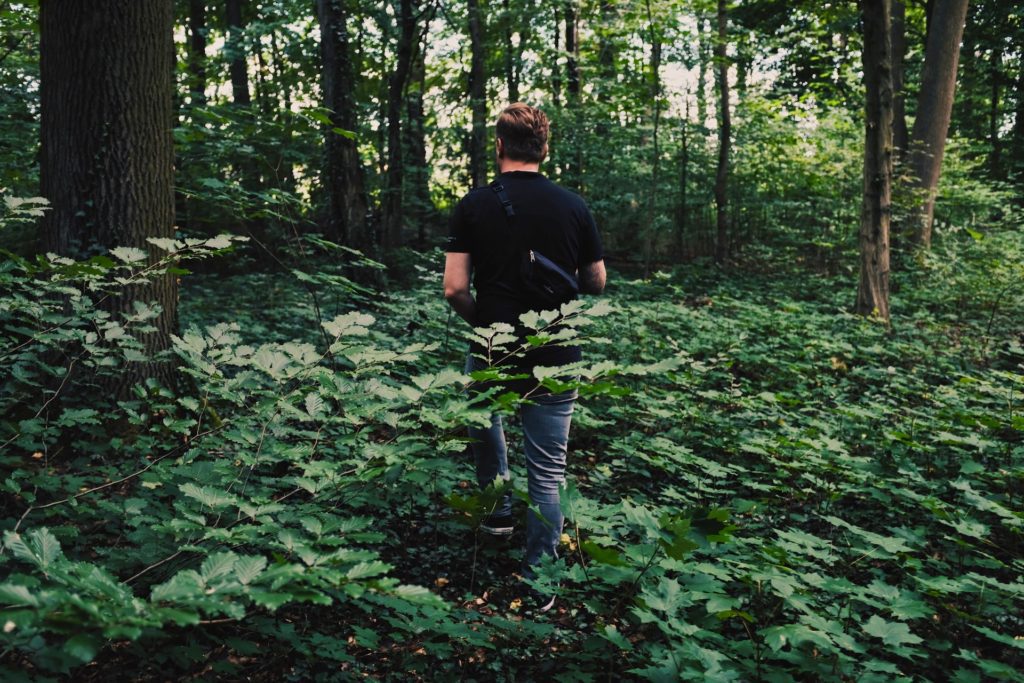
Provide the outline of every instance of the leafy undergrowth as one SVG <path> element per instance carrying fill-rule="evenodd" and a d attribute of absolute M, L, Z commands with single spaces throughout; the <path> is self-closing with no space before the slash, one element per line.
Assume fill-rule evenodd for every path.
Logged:
<path fill-rule="evenodd" d="M 565 312 L 586 343 L 582 393 L 573 424 L 562 557 L 539 572 L 542 585 L 560 584 L 555 611 L 534 618 L 521 600 L 521 530 L 506 543 L 487 540 L 475 530 L 489 499 L 474 490 L 464 431 L 486 413 L 463 394 L 464 329 L 440 301 L 437 271 L 424 267 L 420 285 L 376 301 L 336 274 L 314 303 L 293 280 L 251 274 L 227 280 L 194 277 L 181 296 L 184 334 L 174 345 L 193 389 L 174 395 L 158 386 L 106 412 L 96 397 L 37 400 L 53 358 L 8 344 L 20 366 L 4 373 L 3 451 L 5 552 L 1 560 L 6 676 L 32 679 L 71 673 L 77 681 L 120 677 L 282 680 L 622 680 L 1022 680 L 1024 637 L 1024 520 L 1023 303 L 1019 295 L 1024 249 L 1019 233 L 993 233 L 980 242 L 951 239 L 912 271 L 895 274 L 894 329 L 851 315 L 853 277 L 818 277 L 751 255 L 746 268 L 725 271 L 694 263 L 644 281 L 613 276 L 604 306 Z M 526 487 L 514 426 L 511 447 L 515 484 Z M 85 344 L 70 325 L 50 345 Z M 4 328 L 12 334 L 18 311 L 5 308 Z M 270 287 L 287 307 L 267 308 Z M 550 320 L 538 319 L 538 336 L 550 336 Z"/>

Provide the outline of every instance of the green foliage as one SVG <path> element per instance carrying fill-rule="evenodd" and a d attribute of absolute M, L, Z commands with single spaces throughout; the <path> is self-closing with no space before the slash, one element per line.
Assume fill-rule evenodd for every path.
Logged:
<path fill-rule="evenodd" d="M 89 302 L 139 277 L 138 254 L 128 249 L 86 261 L 12 259 L 4 272 L 3 344 L 2 479 L 7 497 L 0 591 L 9 669 L 73 673 L 81 666 L 133 667 L 139 677 L 212 668 L 234 678 L 266 666 L 299 678 L 491 676 L 503 680 L 606 675 L 654 680 L 935 679 L 935 671 L 953 672 L 958 680 L 1019 679 L 1021 517 L 1016 504 L 1022 463 L 1020 299 L 996 294 L 1020 279 L 1024 250 L 1017 233 L 989 229 L 982 240 L 952 232 L 936 248 L 942 251 L 902 277 L 893 308 L 901 313 L 892 332 L 845 312 L 851 284 L 792 270 L 789 277 L 721 272 L 696 265 L 636 282 L 615 276 L 609 303 L 526 316 L 532 343 L 585 342 L 568 480 L 562 499 L 566 522 L 562 559 L 541 566 L 535 584 L 559 593 L 558 612 L 530 618 L 510 580 L 516 547 L 489 547 L 473 532 L 502 489 L 472 492 L 464 425 L 481 422 L 491 407 L 513 413 L 517 399 L 494 389 L 474 404 L 462 390 L 467 382 L 500 378 L 496 370 L 462 376 L 457 327 L 448 325 L 431 264 L 423 264 L 421 285 L 347 310 L 310 306 L 299 277 L 190 278 L 182 328 L 172 347 L 185 380 L 178 390 L 140 386 L 133 400 L 112 405 L 62 383 L 70 362 L 104 373 L 130 358 L 147 313 L 114 320 Z M 176 259 L 219 255 L 234 239 L 160 242 Z M 521 351 L 498 327 L 469 333 L 490 342 L 495 357 Z M 245 297 L 256 286 L 280 290 L 276 320 Z M 513 437 L 513 492 L 525 499 Z M 246 305 L 224 321 L 223 301 Z"/>

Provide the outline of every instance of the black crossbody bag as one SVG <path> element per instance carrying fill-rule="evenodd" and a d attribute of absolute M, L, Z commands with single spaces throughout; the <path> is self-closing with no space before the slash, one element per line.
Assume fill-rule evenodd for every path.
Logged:
<path fill-rule="evenodd" d="M 525 291 L 534 299 L 542 303 L 545 308 L 555 308 L 577 297 L 579 290 L 577 278 L 538 251 L 529 247 L 524 231 L 516 231 L 520 244 L 520 278 Z M 496 180 L 489 185 L 503 206 L 510 229 L 515 230 L 514 221 L 515 212 L 504 186 Z"/>

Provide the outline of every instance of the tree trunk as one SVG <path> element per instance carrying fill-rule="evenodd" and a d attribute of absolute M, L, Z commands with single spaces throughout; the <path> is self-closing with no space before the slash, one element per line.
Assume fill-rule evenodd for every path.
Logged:
<path fill-rule="evenodd" d="M 876 316 L 888 322 L 890 317 L 889 306 L 889 235 L 891 210 L 893 110 L 891 15 L 892 0 L 863 0 L 864 45 L 863 52 L 863 66 L 866 94 L 865 141 L 862 214 L 859 234 L 860 260 L 859 284 L 855 309 L 859 314 Z"/>
<path fill-rule="evenodd" d="M 173 0 L 92 0 L 41 0 L 40 11 L 41 190 L 52 206 L 42 221 L 42 237 L 45 250 L 78 258 L 124 245 L 148 251 L 152 263 L 163 254 L 145 241 L 149 237 L 173 238 L 174 232 L 172 69 Z M 162 311 L 151 323 L 155 331 L 139 336 L 149 356 L 170 347 L 170 335 L 177 331 L 177 276 L 165 274 L 105 301 L 103 307 L 116 315 L 134 311 L 133 302 L 157 301 Z M 133 384 L 154 377 L 167 386 L 174 386 L 173 366 L 166 362 L 131 362 L 124 365 L 115 383 L 103 386 L 111 397 L 126 398 Z"/>
<path fill-rule="evenodd" d="M 551 81 L 552 99 L 553 104 L 556 109 L 561 108 L 561 73 L 558 64 L 558 58 L 561 50 L 560 39 L 560 32 L 559 28 L 561 20 L 558 6 L 556 3 L 552 9 L 554 21 L 554 33 L 553 37 L 554 49 L 552 59 Z"/>
<path fill-rule="evenodd" d="M 681 119 L 680 126 L 681 145 L 680 150 L 680 165 L 679 188 L 680 193 L 679 204 L 679 210 L 676 223 L 676 241 L 677 257 L 682 258 L 685 236 L 688 225 L 688 190 L 689 180 L 688 176 L 689 158 L 688 132 L 690 112 L 690 101 L 688 95 L 686 101 L 684 115 Z"/>
<path fill-rule="evenodd" d="M 989 137 L 991 146 L 990 165 L 990 173 L 993 178 L 1002 178 L 1001 170 L 1002 164 L 1001 158 L 1002 146 L 999 134 L 1000 114 L 999 103 L 1000 97 L 1002 51 L 1000 46 L 993 46 L 990 55 L 990 68 L 991 90 L 989 114 Z"/>
<path fill-rule="evenodd" d="M 484 29 L 484 22 L 479 5 L 479 0 L 467 0 L 468 20 L 468 29 L 470 41 L 471 62 L 467 86 L 471 115 L 471 130 L 469 142 L 470 181 L 472 187 L 481 187 L 487 184 L 487 103 L 486 99 L 485 48 L 483 37 Z"/>
<path fill-rule="evenodd" d="M 331 123 L 326 132 L 326 146 L 325 181 L 329 199 L 329 213 L 325 233 L 330 240 L 368 252 L 373 244 L 367 229 L 368 204 L 364 183 L 364 173 L 355 138 L 350 136 L 359 127 L 354 96 L 355 82 L 352 67 L 348 33 L 346 0 L 318 0 L 317 6 L 321 37 L 322 81 L 325 107 L 330 110 Z"/>
<path fill-rule="evenodd" d="M 388 82 L 387 111 L 387 165 L 382 202 L 382 246 L 386 249 L 392 249 L 401 245 L 403 241 L 403 186 L 404 182 L 401 126 L 402 108 L 405 88 L 409 75 L 416 37 L 416 30 L 413 0 L 401 0 L 399 17 L 400 31 L 397 48 L 396 63 Z"/>
<path fill-rule="evenodd" d="M 930 19 L 922 81 L 910 146 L 911 166 L 923 201 L 917 211 L 915 237 L 920 246 L 929 247 L 931 242 L 935 198 L 954 97 L 960 45 L 965 23 L 968 0 L 935 0 Z"/>
<path fill-rule="evenodd" d="M 892 59 L 892 76 L 894 97 L 893 108 L 894 113 L 893 132 L 893 143 L 897 151 L 897 155 L 901 155 L 906 152 L 908 144 L 908 132 L 905 109 L 904 74 L 904 63 L 906 54 L 905 7 L 905 0 L 893 0 L 892 5 L 891 31 Z"/>
<path fill-rule="evenodd" d="M 702 12 L 697 16 L 698 50 L 698 71 L 696 87 L 697 121 L 700 130 L 706 132 L 708 110 L 707 101 L 707 75 L 709 58 L 708 37 L 710 30 L 706 28 L 707 22 Z"/>
<path fill-rule="evenodd" d="M 407 210 L 411 220 L 417 229 L 417 246 L 426 250 L 428 237 L 427 230 L 433 211 L 429 188 L 430 169 L 427 164 L 426 149 L 426 132 L 423 96 L 425 89 L 425 55 L 426 45 L 420 43 L 412 62 L 410 82 L 411 86 L 406 99 L 407 128 L 405 132 L 405 145 L 408 155 L 408 181 L 410 200 Z M 424 34 L 428 33 L 428 27 L 424 26 Z"/>
<path fill-rule="evenodd" d="M 513 18 L 509 0 L 503 0 L 503 27 L 505 47 L 504 59 L 506 83 L 509 103 L 519 102 L 519 85 L 521 57 L 523 42 L 521 32 L 518 47 L 513 44 Z"/>
<path fill-rule="evenodd" d="M 715 260 L 720 263 L 728 256 L 728 179 L 731 138 L 731 123 L 729 97 L 727 46 L 727 29 L 726 0 L 718 0 L 717 11 L 717 39 L 715 43 L 715 57 L 719 94 L 719 150 L 714 192 L 716 208 L 716 230 Z"/>
<path fill-rule="evenodd" d="M 644 264 L 645 278 L 650 275 L 656 240 L 655 232 L 659 175 L 660 150 L 659 145 L 659 132 L 661 109 L 661 91 L 660 70 L 662 47 L 662 40 L 653 17 L 650 0 L 646 0 L 645 4 L 650 37 L 651 53 L 648 80 L 648 97 L 653 106 L 651 182 L 648 189 L 647 208 L 644 231 Z"/>
<path fill-rule="evenodd" d="M 207 43 L 206 10 L 205 0 L 190 0 L 189 7 L 189 42 L 188 65 L 190 101 L 192 106 L 204 106 L 206 102 L 206 47 Z"/>
<path fill-rule="evenodd" d="M 565 48 L 567 55 L 566 71 L 567 75 L 567 103 L 574 120 L 573 129 L 566 131 L 565 140 L 571 149 L 565 169 L 565 182 L 570 187 L 580 191 L 582 182 L 582 148 L 581 139 L 583 120 L 580 102 L 579 38 L 578 32 L 579 11 L 575 0 L 568 0 L 565 4 Z"/>
<path fill-rule="evenodd" d="M 244 27 L 242 16 L 242 4 L 246 0 L 226 0 L 226 21 L 228 28 L 228 34 L 225 44 L 225 49 L 229 62 L 229 70 L 232 89 L 232 99 L 235 104 L 241 106 L 247 106 L 251 104 L 251 99 L 248 80 L 247 57 L 242 38 Z"/>

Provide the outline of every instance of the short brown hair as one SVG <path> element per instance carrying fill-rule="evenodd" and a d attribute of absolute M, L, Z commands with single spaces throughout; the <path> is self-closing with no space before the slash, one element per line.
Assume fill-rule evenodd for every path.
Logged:
<path fill-rule="evenodd" d="M 546 115 L 540 110 L 521 102 L 517 102 L 506 107 L 498 117 L 496 125 L 496 136 L 503 141 L 504 155 L 512 160 L 535 163 L 540 163 L 546 155 L 549 130 L 549 121 Z"/>

